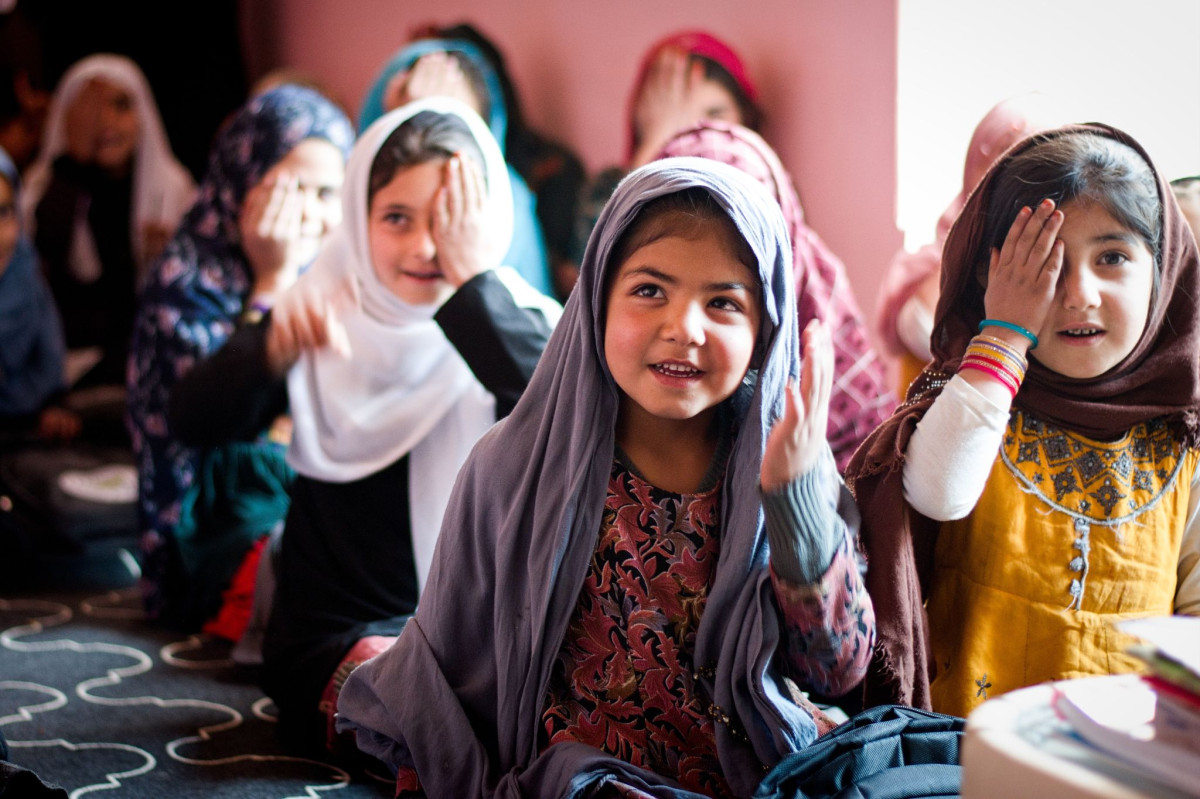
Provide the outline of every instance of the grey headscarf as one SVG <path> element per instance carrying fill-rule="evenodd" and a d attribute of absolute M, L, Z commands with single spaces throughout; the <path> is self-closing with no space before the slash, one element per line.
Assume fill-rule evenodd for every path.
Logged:
<path fill-rule="evenodd" d="M 570 797 L 611 776 L 660 796 L 690 796 L 667 780 L 580 744 L 557 744 L 538 754 L 547 683 L 594 552 L 613 459 L 619 393 L 603 358 L 605 273 L 613 246 L 650 199 L 694 187 L 706 189 L 727 212 L 756 255 L 762 288 L 761 369 L 736 403 L 737 433 L 723 486 L 720 558 L 696 639 L 695 662 L 715 675 L 699 679 L 699 690 L 744 728 L 749 742 L 738 742 L 723 724 L 716 724 L 718 754 L 726 779 L 738 795 L 750 796 L 767 767 L 816 738 L 812 717 L 789 701 L 773 659 L 782 634 L 768 571 L 768 548 L 757 490 L 767 429 L 781 411 L 785 381 L 798 372 L 798 346 L 788 236 L 778 204 L 757 182 L 735 168 L 706 159 L 674 158 L 651 163 L 626 177 L 606 207 L 588 244 L 578 285 L 528 387 L 513 413 L 481 439 L 459 476 L 442 528 L 431 575 L 416 615 L 392 648 L 354 671 L 339 700 L 340 728 L 356 730 L 359 747 L 393 766 L 414 764 L 428 796 Z"/>

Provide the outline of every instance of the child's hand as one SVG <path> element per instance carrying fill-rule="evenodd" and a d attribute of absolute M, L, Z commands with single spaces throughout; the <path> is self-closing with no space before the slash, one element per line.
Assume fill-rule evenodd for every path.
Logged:
<path fill-rule="evenodd" d="M 336 310 L 337 290 L 330 291 L 330 287 L 306 276 L 281 295 L 272 310 L 266 341 L 266 350 L 268 365 L 273 375 L 281 377 L 296 363 L 302 353 L 327 346 L 348 359 L 352 354 L 347 333 Z M 346 292 L 354 293 L 354 283 L 350 281 Z M 351 300 L 357 304 L 357 295 Z"/>
<path fill-rule="evenodd" d="M 305 222 L 305 197 L 297 177 L 287 172 L 280 172 L 272 178 L 251 188 L 245 196 L 238 220 L 242 248 L 251 267 L 255 282 L 253 293 L 264 297 L 286 289 L 294 283 L 302 266 L 314 258 L 321 242 L 321 231 L 309 230 Z"/>
<path fill-rule="evenodd" d="M 82 421 L 78 413 L 59 407 L 52 406 L 46 408 L 40 413 L 38 421 L 38 435 L 43 438 L 65 441 L 75 438 L 82 431 Z"/>
<path fill-rule="evenodd" d="M 1034 211 L 1023 207 L 1013 222 L 1000 251 L 992 250 L 984 302 L 987 318 L 1014 323 L 1037 335 L 1050 311 L 1063 262 L 1064 244 L 1056 238 L 1064 220 L 1063 212 L 1055 209 L 1053 201 L 1046 199 Z M 995 329 L 990 331 L 1025 352 L 1030 343 L 1025 337 L 1006 329 Z"/>
<path fill-rule="evenodd" d="M 674 134 L 693 125 L 704 117 L 704 109 L 698 106 L 692 89 L 704 79 L 702 63 L 691 60 L 687 52 L 674 48 L 667 48 L 658 55 L 649 69 L 635 104 L 634 120 L 639 140 L 631 166 L 636 167 L 651 162 Z"/>
<path fill-rule="evenodd" d="M 496 243 L 482 170 L 472 158 L 456 154 L 446 161 L 443 184 L 435 200 L 433 236 L 437 254 L 437 262 L 445 280 L 457 289 L 473 277 L 499 264 L 503 256 Z"/>
<path fill-rule="evenodd" d="M 390 79 L 385 89 L 383 103 L 385 111 L 390 111 L 415 100 L 436 96 L 456 98 L 474 109 L 478 102 L 457 59 L 445 52 L 433 52 L 423 56 L 408 70 L 397 74 Z"/>
<path fill-rule="evenodd" d="M 97 153 L 97 139 L 100 129 L 100 118 L 102 102 L 102 87 L 93 79 L 81 88 L 65 112 L 66 150 L 71 158 L 81 164 L 89 164 L 95 161 Z"/>
<path fill-rule="evenodd" d="M 813 319 L 802 333 L 803 357 L 799 387 L 794 380 L 789 380 L 785 396 L 784 414 L 773 426 L 768 436 L 763 459 L 760 482 L 764 492 L 776 491 L 809 471 L 818 461 L 825 441 L 834 361 L 832 342 L 827 327 L 819 320 Z"/>

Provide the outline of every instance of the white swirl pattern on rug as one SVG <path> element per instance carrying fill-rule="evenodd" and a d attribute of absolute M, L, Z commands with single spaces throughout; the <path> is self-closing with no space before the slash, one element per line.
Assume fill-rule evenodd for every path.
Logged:
<path fill-rule="evenodd" d="M 244 674 L 239 674 L 228 656 L 228 647 L 198 635 L 171 641 L 170 634 L 142 621 L 136 588 L 75 600 L 74 605 L 42 599 L 0 599 L 0 728 L 9 744 L 11 761 L 37 772 L 45 781 L 65 787 L 72 798 L 103 792 L 112 797 L 174 796 L 237 797 L 302 797 L 316 799 L 334 792 L 343 797 L 384 797 L 392 793 L 385 779 L 353 776 L 332 764 L 287 755 L 274 738 L 273 705 Z"/>

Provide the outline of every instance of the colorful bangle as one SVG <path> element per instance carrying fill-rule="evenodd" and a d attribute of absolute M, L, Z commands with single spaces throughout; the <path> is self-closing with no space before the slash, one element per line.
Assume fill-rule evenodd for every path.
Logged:
<path fill-rule="evenodd" d="M 986 345 L 974 342 L 969 347 L 963 359 L 979 358 L 1002 367 L 1011 374 L 1018 383 L 1023 380 L 1028 367 L 1025 363 L 1012 357 L 1011 354 L 1001 352 L 990 348 Z"/>
<path fill-rule="evenodd" d="M 960 371 L 966 369 L 973 369 L 989 375 L 995 379 L 1007 388 L 1014 400 L 1017 390 L 1000 371 L 982 363 L 974 361 L 964 361 L 960 366 Z"/>
<path fill-rule="evenodd" d="M 1013 388 L 1019 388 L 1024 376 L 1020 370 L 1015 370 L 1008 364 L 1001 360 L 975 354 L 964 359 L 964 363 L 969 362 L 983 364 L 1002 373 L 1005 379 L 1005 382 Z"/>
<path fill-rule="evenodd" d="M 1022 370 L 1027 369 L 1028 361 L 1021 353 L 1001 339 L 984 334 L 980 334 L 973 338 L 968 346 L 968 351 L 974 348 L 986 349 L 1007 356 L 1021 366 Z"/>
<path fill-rule="evenodd" d="M 256 300 L 251 300 L 244 309 L 241 315 L 241 319 L 244 323 L 251 324 L 258 324 L 271 309 L 272 305 Z"/>
<path fill-rule="evenodd" d="M 983 319 L 979 325 L 978 332 L 982 333 L 986 326 L 996 326 L 1008 329 L 1021 335 L 1030 341 L 1030 349 L 1036 349 L 1039 342 L 1038 338 L 1035 334 L 1023 327 L 1006 321 L 990 319 Z"/>

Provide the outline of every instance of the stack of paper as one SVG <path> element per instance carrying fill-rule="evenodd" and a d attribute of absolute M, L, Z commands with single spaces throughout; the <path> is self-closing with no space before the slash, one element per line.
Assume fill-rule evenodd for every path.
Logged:
<path fill-rule="evenodd" d="M 1134 653 L 1149 664 L 1149 675 L 1073 680 L 1055 683 L 1054 710 L 1069 723 L 1079 737 L 1110 757 L 1123 761 L 1149 777 L 1193 796 L 1200 796 L 1200 618 L 1175 616 L 1122 622 L 1119 629 L 1146 641 Z"/>

